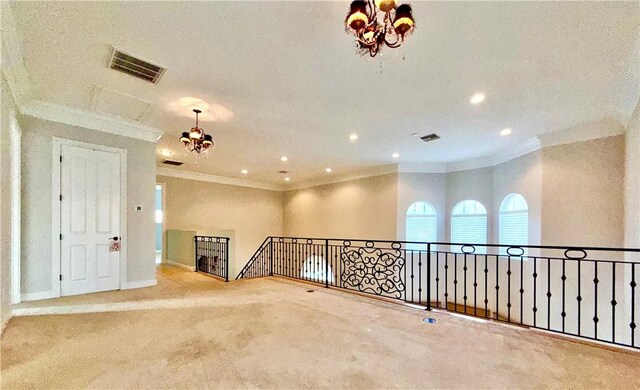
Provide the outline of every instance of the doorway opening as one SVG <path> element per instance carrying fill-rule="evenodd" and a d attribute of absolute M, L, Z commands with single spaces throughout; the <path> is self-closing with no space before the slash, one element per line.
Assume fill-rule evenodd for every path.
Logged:
<path fill-rule="evenodd" d="M 156 264 L 162 263 L 163 255 L 162 251 L 163 245 L 163 235 L 164 231 L 163 226 L 164 221 L 163 204 L 163 185 L 157 183 L 155 193 L 155 224 L 156 222 L 155 231 L 155 244 L 156 254 L 155 256 Z"/>

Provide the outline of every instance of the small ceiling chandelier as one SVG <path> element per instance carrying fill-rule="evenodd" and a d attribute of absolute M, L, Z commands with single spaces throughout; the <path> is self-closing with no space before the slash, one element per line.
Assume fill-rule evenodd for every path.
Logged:
<path fill-rule="evenodd" d="M 208 150 L 213 144 L 212 136 L 205 133 L 203 129 L 198 127 L 198 116 L 202 111 L 198 109 L 193 109 L 196 115 L 196 123 L 195 127 L 191 128 L 189 132 L 183 132 L 181 136 L 180 140 L 184 145 L 186 150 L 190 152 L 194 152 L 198 154 L 206 154 Z"/>
<path fill-rule="evenodd" d="M 345 21 L 346 30 L 356 36 L 356 44 L 361 55 L 369 55 L 374 58 L 384 45 L 391 48 L 400 47 L 404 42 L 406 35 L 411 33 L 415 26 L 411 6 L 407 4 L 396 5 L 396 0 L 356 0 L 351 3 L 350 10 Z"/>

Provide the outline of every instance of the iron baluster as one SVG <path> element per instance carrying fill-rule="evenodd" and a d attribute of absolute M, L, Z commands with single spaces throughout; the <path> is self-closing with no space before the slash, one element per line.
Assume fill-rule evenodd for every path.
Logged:
<path fill-rule="evenodd" d="M 421 296 L 422 298 L 422 277 L 421 279 L 422 273 L 422 251 L 419 251 L 418 254 L 418 302 L 420 305 L 422 301 Z"/>
<path fill-rule="evenodd" d="M 598 315 L 597 317 L 598 309 L 598 284 L 599 282 L 597 274 L 598 268 L 598 261 L 594 261 L 594 280 L 593 278 L 594 285 L 594 315 L 593 319 L 594 325 L 594 337 L 597 341 L 598 338 L 597 333 L 597 327 L 599 320 Z"/>
<path fill-rule="evenodd" d="M 477 267 L 477 256 L 478 255 L 474 254 L 474 281 L 473 285 L 474 289 L 474 315 L 477 316 Z"/>
<path fill-rule="evenodd" d="M 499 283 L 499 256 L 497 255 L 495 256 L 496 262 L 496 275 L 495 273 L 496 279 L 496 283 L 495 287 L 496 293 L 496 299 L 495 318 L 497 320 L 499 320 L 499 288 L 500 290 Z"/>
<path fill-rule="evenodd" d="M 547 271 L 547 329 L 550 330 L 551 328 L 551 300 L 552 294 L 550 290 L 551 288 L 551 259 L 547 257 L 547 266 L 548 264 Z"/>
<path fill-rule="evenodd" d="M 524 307 L 523 296 L 524 292 L 523 283 L 524 276 L 523 271 L 523 258 L 521 257 L 519 258 L 520 262 L 520 291 L 519 289 L 520 295 L 520 323 L 522 326 L 523 322 L 523 311 Z"/>
<path fill-rule="evenodd" d="M 578 319 L 577 332 L 578 336 L 582 335 L 581 334 L 581 303 L 582 299 L 581 294 L 581 259 L 578 259 L 577 262 L 577 284 L 578 294 L 576 298 L 577 302 L 577 321 Z"/>
<path fill-rule="evenodd" d="M 427 310 L 431 310 L 431 243 L 427 244 Z"/>
<path fill-rule="evenodd" d="M 454 307 L 454 311 L 457 312 L 458 310 L 457 291 L 458 291 L 457 284 L 458 283 L 457 276 L 457 265 L 458 253 L 455 253 L 454 256 L 454 282 L 453 280 L 454 286 L 454 303 L 453 301 Z"/>
<path fill-rule="evenodd" d="M 534 257 L 533 275 L 533 326 L 536 327 L 537 315 L 537 275 L 538 277 L 537 270 L 537 257 Z"/>
<path fill-rule="evenodd" d="M 562 322 L 562 330 L 564 333 L 565 329 L 565 324 L 566 312 L 565 305 L 566 275 L 566 268 L 565 270 L 566 263 L 565 259 L 562 259 L 562 274 L 561 278 L 562 282 L 562 310 L 561 314 Z"/>
<path fill-rule="evenodd" d="M 635 275 L 635 269 L 636 263 L 632 263 L 631 266 L 632 269 L 631 276 L 632 279 L 630 283 L 631 289 L 631 320 L 630 324 L 631 336 L 631 346 L 634 347 L 635 345 L 635 330 L 636 326 L 635 319 L 635 290 L 636 286 Z"/>
<path fill-rule="evenodd" d="M 485 314 L 485 318 L 489 317 L 488 316 L 488 264 L 488 257 L 486 254 L 484 257 L 484 273 L 485 277 L 484 288 L 484 300 Z"/>
<path fill-rule="evenodd" d="M 615 342 L 615 310 L 617 303 L 615 296 L 615 269 L 616 263 L 612 261 L 612 298 L 611 302 L 612 310 L 612 342 L 616 343 Z"/>
<path fill-rule="evenodd" d="M 463 273 L 464 271 L 463 280 L 464 286 L 463 291 L 464 295 L 463 296 L 464 307 L 463 312 L 467 314 L 467 297 L 468 299 L 467 290 L 467 268 L 468 270 L 467 263 L 467 258 L 468 256 L 465 252 L 464 256 L 463 265 Z"/>
<path fill-rule="evenodd" d="M 511 273 L 512 275 L 511 268 L 511 258 L 510 254 L 507 258 L 507 286 L 508 284 L 507 293 L 507 322 L 511 322 L 511 306 L 512 308 L 511 299 Z"/>
<path fill-rule="evenodd" d="M 324 270 L 325 280 L 325 288 L 329 288 L 329 261 L 330 257 L 328 251 L 329 253 L 329 249 L 328 240 L 325 240 L 324 254 L 325 272 Z"/>

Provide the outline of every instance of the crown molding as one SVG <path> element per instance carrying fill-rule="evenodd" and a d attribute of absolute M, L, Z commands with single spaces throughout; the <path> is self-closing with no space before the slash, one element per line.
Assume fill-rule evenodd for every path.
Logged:
<path fill-rule="evenodd" d="M 201 181 L 219 184 L 244 187 L 266 190 L 277 191 L 281 192 L 285 190 L 282 185 L 258 182 L 247 180 L 207 174 L 162 167 L 157 167 L 156 176 L 164 176 L 184 179 L 188 180 Z"/>
<path fill-rule="evenodd" d="M 398 169 L 397 164 L 387 165 L 372 167 L 354 172 L 328 177 L 323 177 L 289 185 L 286 184 L 285 191 L 289 191 L 334 184 L 366 178 L 380 176 L 388 174 L 397 173 Z"/>
<path fill-rule="evenodd" d="M 41 101 L 30 101 L 20 106 L 20 112 L 24 115 L 46 120 L 90 129 L 103 132 L 155 143 L 163 133 L 156 128 L 119 117 L 101 114 L 82 109 L 73 108 L 68 106 Z"/>
<path fill-rule="evenodd" d="M 508 148 L 499 153 L 492 156 L 492 166 L 498 165 L 525 155 L 530 153 L 541 149 L 542 147 L 539 137 L 534 137 L 514 147 Z"/>
<path fill-rule="evenodd" d="M 399 163 L 397 166 L 397 172 L 400 173 L 447 173 L 447 163 Z"/>

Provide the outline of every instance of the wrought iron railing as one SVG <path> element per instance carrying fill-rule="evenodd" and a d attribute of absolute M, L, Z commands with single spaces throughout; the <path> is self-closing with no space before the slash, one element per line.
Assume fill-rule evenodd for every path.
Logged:
<path fill-rule="evenodd" d="M 427 309 L 440 309 L 628 347 L 640 348 L 636 335 L 637 322 L 640 317 L 640 290 L 637 286 L 640 268 L 640 249 L 548 246 L 518 246 L 450 243 L 423 243 L 419 242 L 285 237 L 268 237 L 239 274 L 237 279 L 271 275 L 288 277 L 333 287 L 395 299 L 423 306 Z"/>
<path fill-rule="evenodd" d="M 195 249 L 196 271 L 202 272 L 223 278 L 228 282 L 229 280 L 229 237 L 195 236 Z"/>

